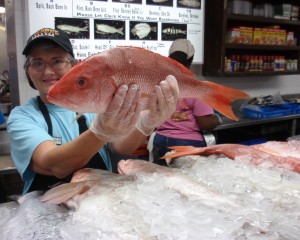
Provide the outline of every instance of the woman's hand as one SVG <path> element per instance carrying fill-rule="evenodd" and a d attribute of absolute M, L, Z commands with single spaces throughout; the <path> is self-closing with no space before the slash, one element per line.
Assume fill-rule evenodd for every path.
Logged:
<path fill-rule="evenodd" d="M 90 127 L 89 130 L 92 131 L 97 138 L 105 142 L 111 142 L 118 138 L 128 134 L 135 126 L 140 115 L 142 109 L 142 105 L 139 100 L 140 100 L 141 94 L 136 84 L 134 84 L 129 86 L 125 85 L 120 86 L 114 96 L 105 113 L 97 114 Z"/>
<path fill-rule="evenodd" d="M 159 86 L 156 86 L 156 95 L 153 95 L 151 99 L 149 99 L 149 109 L 141 112 L 140 117 L 136 125 L 137 129 L 146 136 L 149 136 L 155 129 L 155 128 L 159 126 L 169 118 L 175 112 L 178 98 L 179 94 L 179 89 L 177 81 L 175 77 L 170 75 L 171 76 L 167 76 L 165 80 L 160 82 Z"/>

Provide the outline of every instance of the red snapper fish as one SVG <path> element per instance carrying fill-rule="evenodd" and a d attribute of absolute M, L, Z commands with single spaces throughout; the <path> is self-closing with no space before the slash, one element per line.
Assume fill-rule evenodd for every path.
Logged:
<path fill-rule="evenodd" d="M 240 156 L 249 155 L 251 159 L 251 163 L 255 165 L 260 165 L 265 162 L 268 161 L 272 163 L 277 166 L 282 167 L 295 172 L 300 173 L 300 158 L 295 157 L 288 154 L 286 155 L 279 155 L 275 150 L 271 151 L 271 147 L 272 141 L 267 144 L 260 144 L 249 146 L 238 144 L 219 144 L 211 146 L 205 147 L 182 146 L 178 146 L 168 147 L 174 151 L 170 153 L 168 153 L 161 159 L 167 159 L 167 163 L 169 163 L 174 159 L 182 156 L 195 155 L 214 155 L 212 154 L 220 155 L 224 155 L 229 158 L 234 160 L 235 158 Z M 279 145 L 287 145 L 283 143 Z M 275 149 L 278 141 L 274 148 Z"/>
<path fill-rule="evenodd" d="M 48 92 L 48 98 L 49 102 L 79 113 L 88 112 L 100 113 L 106 110 L 118 87 L 123 84 L 137 84 L 142 92 L 142 96 L 148 98 L 155 90 L 155 86 L 169 75 L 175 76 L 178 82 L 180 93 L 179 98 L 198 98 L 206 103 L 224 115 L 234 120 L 238 120 L 231 108 L 231 103 L 238 99 L 250 97 L 247 94 L 239 90 L 231 88 L 208 81 L 201 81 L 195 78 L 193 73 L 181 64 L 172 59 L 142 48 L 136 47 L 122 46 L 124 47 L 116 47 L 106 51 L 98 53 L 87 58 L 76 65 L 59 80 Z"/>

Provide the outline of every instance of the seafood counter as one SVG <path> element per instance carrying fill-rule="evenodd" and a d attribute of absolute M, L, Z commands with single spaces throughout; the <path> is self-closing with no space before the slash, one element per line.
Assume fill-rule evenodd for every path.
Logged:
<path fill-rule="evenodd" d="M 266 118 L 259 118 L 253 119 L 254 118 L 249 118 L 242 112 L 242 106 L 246 104 L 253 98 L 249 98 L 247 99 L 240 99 L 232 103 L 232 107 L 234 114 L 238 117 L 239 121 L 234 121 L 226 117 L 222 116 L 222 124 L 216 127 L 213 131 L 213 133 L 218 134 L 219 131 L 230 129 L 250 126 L 268 124 L 271 126 L 272 124 L 276 124 L 280 122 L 284 122 L 285 121 L 289 123 L 288 132 L 289 132 L 289 136 L 293 136 L 297 134 L 297 126 L 299 126 L 300 118 L 300 114 L 292 114 L 281 116 Z M 293 99 L 300 99 L 300 94 L 290 94 L 286 95 L 279 96 L 284 101 L 290 101 Z"/>
<path fill-rule="evenodd" d="M 45 193 L 35 192 L 29 193 L 18 199 L 18 203 L 10 203 L 12 207 L 0 207 L 0 239 L 123 239 L 260 239 L 300 239 L 300 141 L 291 141 L 287 143 L 279 142 L 270 142 L 254 146 L 246 146 L 232 145 L 220 149 L 212 148 L 190 149 L 186 147 L 178 148 L 168 158 L 171 167 L 164 167 L 141 160 L 120 160 L 118 167 L 120 175 L 101 170 L 83 169 L 76 172 L 70 183 L 57 186 Z"/>

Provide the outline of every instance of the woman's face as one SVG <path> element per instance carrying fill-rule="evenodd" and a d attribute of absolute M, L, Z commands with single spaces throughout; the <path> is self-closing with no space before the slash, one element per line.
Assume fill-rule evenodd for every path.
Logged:
<path fill-rule="evenodd" d="M 28 64 L 26 68 L 26 72 L 32 81 L 35 87 L 39 92 L 40 96 L 44 102 L 48 103 L 46 96 L 50 88 L 67 72 L 72 68 L 72 64 L 70 61 L 70 55 L 64 50 L 58 46 L 54 46 L 38 45 L 32 49 L 28 57 Z"/>

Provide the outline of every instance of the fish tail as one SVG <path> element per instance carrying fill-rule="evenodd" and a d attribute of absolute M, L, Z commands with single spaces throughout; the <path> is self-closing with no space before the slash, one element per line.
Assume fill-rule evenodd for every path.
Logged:
<path fill-rule="evenodd" d="M 199 149 L 193 146 L 169 146 L 171 147 L 167 147 L 169 148 L 176 151 L 177 152 L 194 151 L 192 150 Z"/>
<path fill-rule="evenodd" d="M 151 27 L 151 31 L 154 32 L 158 31 L 157 30 L 157 28 L 155 27 Z"/>
<path fill-rule="evenodd" d="M 199 147 L 187 146 L 174 146 L 170 147 L 167 147 L 173 150 L 175 150 L 175 152 L 168 153 L 160 158 L 161 159 L 172 158 L 170 159 L 176 158 L 181 156 L 194 155 L 200 154 L 200 153 L 204 151 L 204 148 Z"/>
<path fill-rule="evenodd" d="M 88 190 L 88 186 L 81 182 L 78 182 L 74 183 L 68 183 L 62 184 L 47 191 L 40 199 L 43 202 L 50 204 L 58 204 L 63 203 L 67 201 L 73 197 L 78 194 L 80 194 Z"/>
<path fill-rule="evenodd" d="M 238 121 L 238 119 L 233 112 L 231 106 L 232 102 L 239 99 L 247 98 L 250 96 L 249 95 L 242 91 L 237 89 L 232 88 L 222 85 L 208 81 L 198 81 L 198 86 L 199 88 L 203 88 L 205 92 L 208 92 L 206 94 L 202 94 L 202 95 L 198 93 L 196 97 L 200 99 L 225 116 L 233 120 Z"/>
<path fill-rule="evenodd" d="M 124 32 L 123 34 L 124 27 L 120 27 L 122 28 L 118 28 L 117 31 L 119 34 L 124 35 Z"/>

